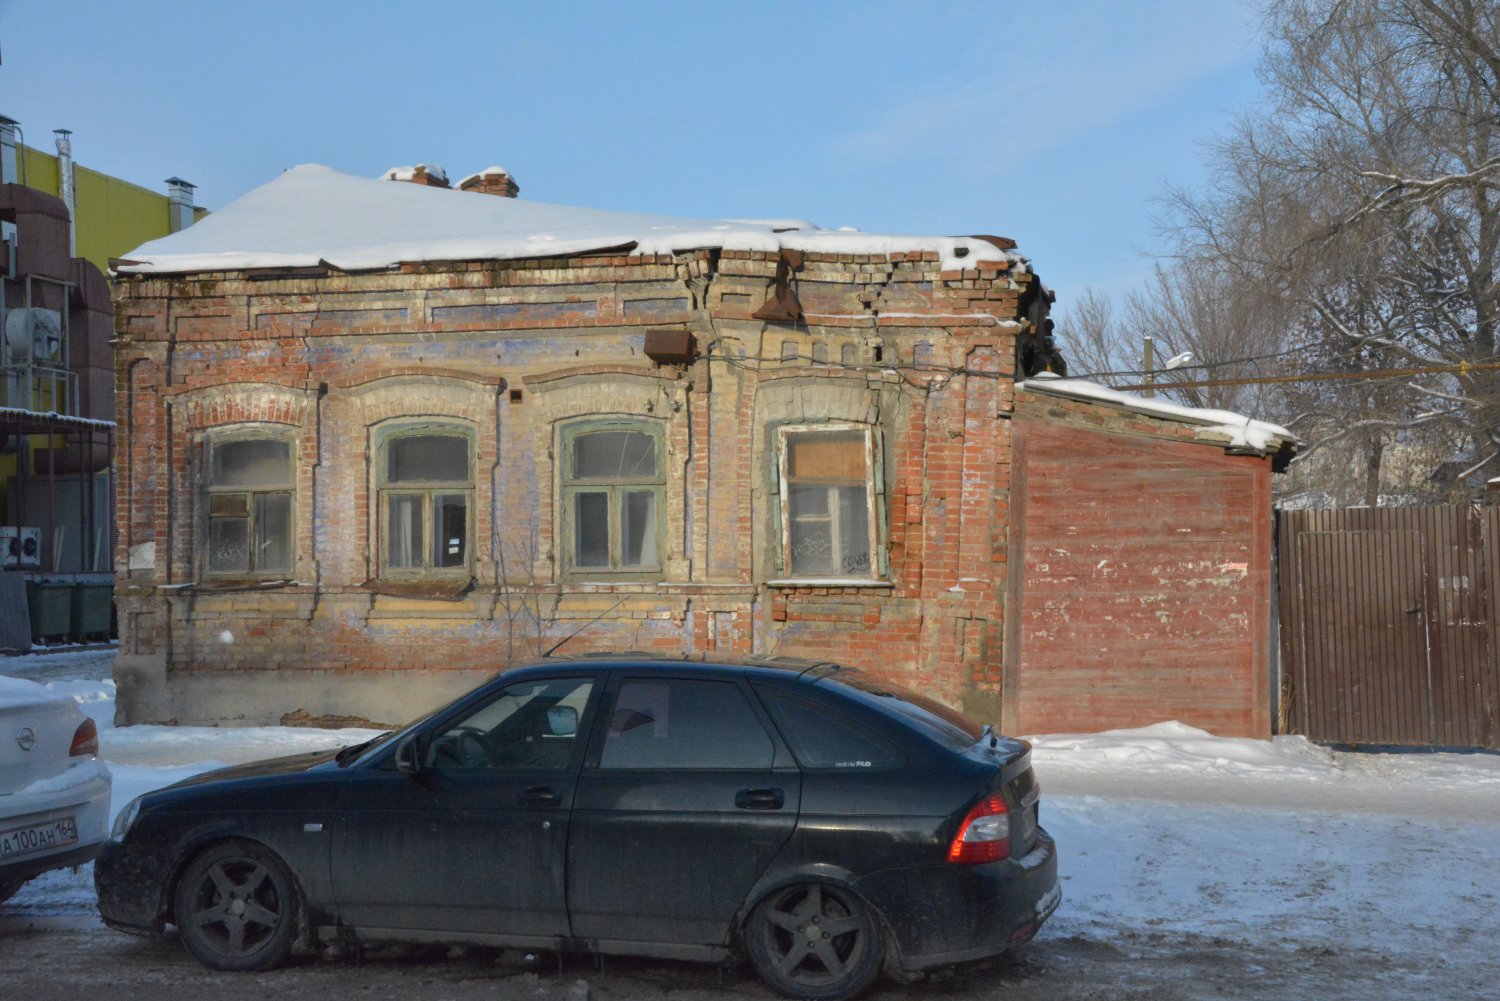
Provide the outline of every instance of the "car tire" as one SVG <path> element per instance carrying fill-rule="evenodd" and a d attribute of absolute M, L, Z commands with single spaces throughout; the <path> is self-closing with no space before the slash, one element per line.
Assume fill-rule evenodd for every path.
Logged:
<path fill-rule="evenodd" d="M 209 968 L 224 971 L 262 971 L 281 965 L 290 953 L 297 932 L 300 898 L 290 871 L 274 853 L 256 843 L 236 841 L 218 844 L 201 852 L 189 862 L 178 881 L 174 895 L 174 914 L 179 936 L 191 954 Z"/>
<path fill-rule="evenodd" d="M 782 995 L 804 1001 L 835 1001 L 853 997 L 868 988 L 880 971 L 884 943 L 880 923 L 869 907 L 848 890 L 825 883 L 806 883 L 779 889 L 762 900 L 750 915 L 745 928 L 745 943 L 752 965 L 763 981 Z"/>

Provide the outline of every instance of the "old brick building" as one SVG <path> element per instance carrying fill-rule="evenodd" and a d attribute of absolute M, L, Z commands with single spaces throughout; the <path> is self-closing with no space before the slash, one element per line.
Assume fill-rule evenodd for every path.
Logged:
<path fill-rule="evenodd" d="M 1270 457 L 1288 436 L 1207 416 L 1091 395 L 1070 381 L 1016 383 L 1018 356 L 1044 363 L 1045 291 L 1007 239 L 883 237 L 788 222 L 698 222 L 522 202 L 510 177 L 494 167 L 449 190 L 440 171 L 416 167 L 378 181 L 298 167 L 192 228 L 116 262 L 119 426 L 119 712 L 126 722 L 351 718 L 397 723 L 507 664 L 548 651 L 632 650 L 708 656 L 760 654 L 838 659 L 883 670 L 985 718 L 1083 728 L 1174 717 L 1231 732 L 1265 732 L 1267 597 Z M 1081 699 L 1071 716 L 1058 692 L 1084 683 L 1078 667 L 1046 667 L 1079 648 L 1047 632 L 1048 609 L 1026 606 L 1022 592 L 1049 586 L 1040 550 L 1012 527 L 1018 503 L 1034 518 L 1074 507 L 1086 529 L 1112 519 L 1070 488 L 1053 497 L 1039 485 L 1075 483 L 1076 461 L 1046 474 L 1055 449 L 1090 449 L 1141 469 L 1209 471 L 1216 489 L 1178 505 L 1206 550 L 1156 549 L 1185 564 L 1229 616 L 1223 663 L 1183 667 L 1198 680 L 1184 687 L 1154 668 L 1126 676 L 1120 650 L 1142 651 L 1139 629 L 1111 638 L 1069 613 L 1095 650 L 1103 691 L 1131 688 L 1131 697 Z M 1196 594 L 1162 596 L 1146 619 L 1168 638 Z M 1160 511 L 1146 478 L 1112 501 Z M 1172 642 L 1187 650 L 1196 640 L 1179 626 Z"/>

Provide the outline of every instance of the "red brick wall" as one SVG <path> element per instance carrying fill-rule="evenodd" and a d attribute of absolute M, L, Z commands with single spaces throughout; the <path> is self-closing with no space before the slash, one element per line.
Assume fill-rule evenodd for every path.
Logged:
<path fill-rule="evenodd" d="M 1019 526 L 1010 541 L 1020 598 L 1010 607 L 1006 723 L 1019 732 L 1091 731 L 1177 720 L 1224 735 L 1270 736 L 1269 651 L 1271 507 L 1269 459 L 1227 455 L 1217 446 L 1189 443 L 1177 427 L 1081 402 L 1047 415 L 1058 401 L 1033 397 L 1018 405 L 1013 512 Z"/>
<path fill-rule="evenodd" d="M 945 273 L 933 253 L 841 258 L 809 254 L 797 282 L 807 322 L 772 326 L 751 317 L 770 294 L 778 260 L 772 254 L 699 252 L 671 257 L 609 257 L 407 265 L 398 273 L 303 276 L 209 274 L 178 278 L 126 278 L 116 281 L 120 429 L 119 580 L 123 657 L 161 661 L 167 698 L 121 703 L 124 718 L 145 713 L 188 720 L 348 714 L 396 723 L 421 706 L 360 701 L 383 675 L 486 675 L 575 633 L 564 652 L 617 648 L 714 657 L 755 652 L 842 660 L 888 673 L 987 719 L 998 719 L 1010 464 L 1010 434 L 1016 303 L 1030 276 L 992 265 Z M 880 438 L 880 534 L 888 569 L 877 587 L 777 586 L 769 429 L 779 420 L 868 422 Z M 381 420 L 406 416 L 451 420 L 472 428 L 476 445 L 474 587 L 460 595 L 394 595 L 372 580 L 375 536 L 368 441 Z M 665 566 L 660 582 L 569 582 L 558 574 L 555 445 L 560 422 L 597 415 L 629 416 L 661 426 L 668 459 Z M 201 439 L 207 432 L 251 421 L 293 426 L 298 450 L 295 582 L 270 589 L 217 584 L 202 575 Z M 690 366 L 654 366 L 641 352 L 646 327 L 683 326 L 696 336 L 701 358 Z M 782 343 L 792 341 L 798 357 L 782 360 Z"/>

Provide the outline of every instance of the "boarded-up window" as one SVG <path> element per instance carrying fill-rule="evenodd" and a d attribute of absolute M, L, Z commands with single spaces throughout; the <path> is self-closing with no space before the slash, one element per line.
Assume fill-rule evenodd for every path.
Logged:
<path fill-rule="evenodd" d="M 867 578 L 874 577 L 874 496 L 870 429 L 862 427 L 835 426 L 823 428 L 782 429 L 781 436 L 783 548 L 787 575 L 796 579 Z"/>

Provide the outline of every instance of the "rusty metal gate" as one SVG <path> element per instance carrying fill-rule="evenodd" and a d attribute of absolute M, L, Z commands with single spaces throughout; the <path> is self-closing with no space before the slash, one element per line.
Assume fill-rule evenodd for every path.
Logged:
<path fill-rule="evenodd" d="M 1500 599 L 1500 509 L 1471 506 L 1296 511 L 1279 513 L 1277 530 L 1281 659 L 1281 730 L 1324 742 L 1500 748 L 1500 666 L 1496 660 L 1497 610 Z"/>

